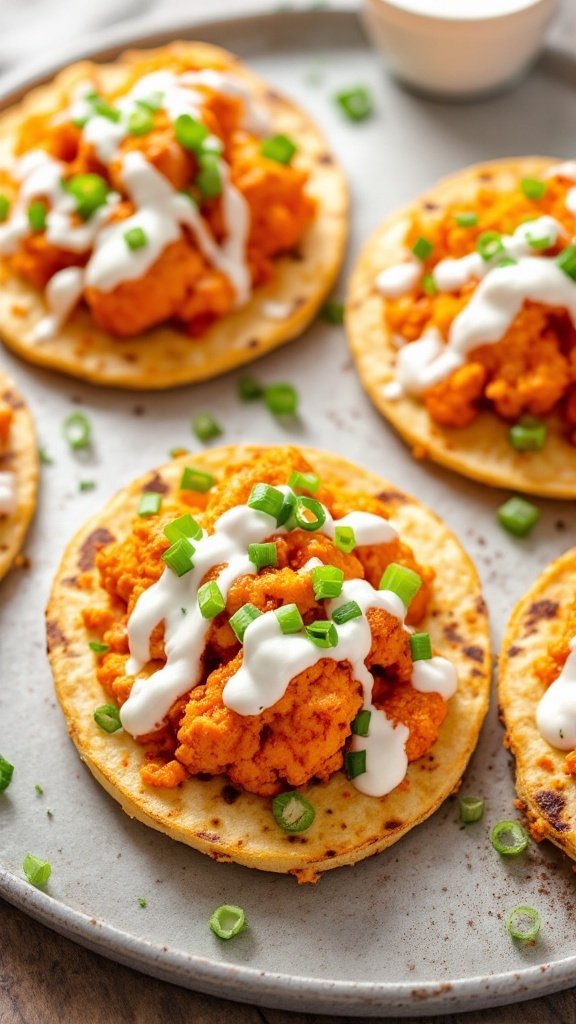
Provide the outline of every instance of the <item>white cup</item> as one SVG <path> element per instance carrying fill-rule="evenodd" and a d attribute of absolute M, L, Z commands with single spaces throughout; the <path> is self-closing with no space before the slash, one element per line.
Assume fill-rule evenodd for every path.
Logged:
<path fill-rule="evenodd" d="M 543 44 L 546 29 L 557 5 L 557 0 L 364 0 L 363 19 L 368 32 L 376 45 L 383 53 L 392 72 L 406 84 L 422 92 L 453 99 L 471 99 L 498 91 L 518 80 L 538 54 Z"/>

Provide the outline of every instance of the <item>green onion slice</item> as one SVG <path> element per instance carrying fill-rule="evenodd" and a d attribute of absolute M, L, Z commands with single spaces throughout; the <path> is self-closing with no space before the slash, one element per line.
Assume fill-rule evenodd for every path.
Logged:
<path fill-rule="evenodd" d="M 483 233 L 478 237 L 476 247 L 483 260 L 488 261 L 505 251 L 503 246 L 501 234 L 495 231 L 488 231 Z"/>
<path fill-rule="evenodd" d="M 201 152 L 202 147 L 209 135 L 209 132 L 206 126 L 188 114 L 181 114 L 176 119 L 174 123 L 174 131 L 177 141 L 185 148 L 197 154 Z"/>
<path fill-rule="evenodd" d="M 326 520 L 326 512 L 323 505 L 314 498 L 298 496 L 292 513 L 294 520 L 298 527 L 306 531 L 311 532 L 319 530 L 324 524 Z"/>
<path fill-rule="evenodd" d="M 316 475 L 312 473 L 302 473 L 295 471 L 290 474 L 288 485 L 293 491 L 306 491 L 312 494 L 316 493 L 320 485 L 320 478 Z"/>
<path fill-rule="evenodd" d="M 314 821 L 316 813 L 313 805 L 298 792 L 293 791 L 280 794 L 274 798 L 272 805 L 273 815 L 277 824 L 287 833 L 298 833 L 308 830 Z"/>
<path fill-rule="evenodd" d="M 497 262 L 494 269 L 500 269 L 509 266 L 517 265 L 519 263 L 516 259 L 509 257 L 504 257 Z"/>
<path fill-rule="evenodd" d="M 74 198 L 78 215 L 84 220 L 88 220 L 96 210 L 105 205 L 110 191 L 106 180 L 98 174 L 87 173 L 74 176 L 63 182 L 63 186 L 70 195 Z"/>
<path fill-rule="evenodd" d="M 206 442 L 222 435 L 222 429 L 215 419 L 209 413 L 203 413 L 196 416 L 193 421 L 192 426 L 193 431 L 197 438 L 202 442 Z"/>
<path fill-rule="evenodd" d="M 380 581 L 379 589 L 392 591 L 401 599 L 407 609 L 411 602 L 422 586 L 422 581 L 419 575 L 411 569 L 396 563 L 390 563 L 386 569 Z"/>
<path fill-rule="evenodd" d="M 263 614 L 260 610 L 250 603 L 246 603 L 229 619 L 229 623 L 235 634 L 239 642 L 243 643 L 246 630 L 254 620 Z"/>
<path fill-rule="evenodd" d="M 356 601 L 352 600 L 343 604 L 332 613 L 332 620 L 338 625 L 342 625 L 349 621 L 362 616 L 362 610 Z"/>
<path fill-rule="evenodd" d="M 203 197 L 207 199 L 215 198 L 221 194 L 223 185 L 219 157 L 217 153 L 205 152 L 198 157 L 200 169 L 196 179 L 196 183 Z"/>
<path fill-rule="evenodd" d="M 337 567 L 324 565 L 313 568 L 311 575 L 315 599 L 318 601 L 325 599 L 333 599 L 339 597 L 341 593 L 344 579 L 344 572 Z"/>
<path fill-rule="evenodd" d="M 425 273 L 422 277 L 421 283 L 423 291 L 427 294 L 431 296 L 437 294 L 439 290 L 434 277 L 433 273 Z"/>
<path fill-rule="evenodd" d="M 267 408 L 275 415 L 280 416 L 287 416 L 296 414 L 298 406 L 298 395 L 294 387 L 287 383 L 279 383 L 267 387 L 264 392 L 264 397 Z"/>
<path fill-rule="evenodd" d="M 484 800 L 476 797 L 458 797 L 459 811 L 459 818 L 462 823 L 472 823 L 481 820 L 484 814 Z"/>
<path fill-rule="evenodd" d="M 306 636 L 315 646 L 325 649 L 336 647 L 338 644 L 338 634 L 335 626 L 332 621 L 324 620 L 317 620 L 305 627 Z"/>
<path fill-rule="evenodd" d="M 296 497 L 290 490 L 284 494 L 283 502 L 277 517 L 277 525 L 280 526 L 286 524 L 293 514 L 296 504 Z"/>
<path fill-rule="evenodd" d="M 534 418 L 526 416 L 522 417 L 520 421 L 509 429 L 508 438 L 510 444 L 516 451 L 541 451 L 545 446 L 547 435 L 547 428 L 545 423 Z"/>
<path fill-rule="evenodd" d="M 281 511 L 284 501 L 284 495 L 282 491 L 270 485 L 263 483 L 254 484 L 247 503 L 248 507 L 261 511 L 276 519 Z"/>
<path fill-rule="evenodd" d="M 276 566 L 278 558 L 277 548 L 275 542 L 268 542 L 266 543 L 253 543 L 248 546 L 248 555 L 249 559 L 258 569 L 270 566 Z"/>
<path fill-rule="evenodd" d="M 45 229 L 48 211 L 47 205 L 42 201 L 34 201 L 29 204 L 27 215 L 30 228 L 35 232 L 39 232 Z"/>
<path fill-rule="evenodd" d="M 152 112 L 143 105 L 139 105 L 128 117 L 127 125 L 128 133 L 134 136 L 143 136 L 150 133 L 153 129 L 154 125 L 154 120 Z"/>
<path fill-rule="evenodd" d="M 212 619 L 225 609 L 226 602 L 216 582 L 213 580 L 209 581 L 199 588 L 197 596 L 199 608 L 202 616 L 207 619 Z"/>
<path fill-rule="evenodd" d="M 156 492 L 152 491 L 150 492 L 144 492 L 141 497 L 138 509 L 138 516 L 146 518 L 155 515 L 160 511 L 162 503 L 162 495 Z"/>
<path fill-rule="evenodd" d="M 467 228 L 477 226 L 478 222 L 478 214 L 471 211 L 465 211 L 463 212 L 454 214 L 454 220 L 458 226 Z"/>
<path fill-rule="evenodd" d="M 0 754 L 0 792 L 5 791 L 9 786 L 13 776 L 14 770 L 14 766 Z"/>
<path fill-rule="evenodd" d="M 79 492 L 88 492 L 93 490 L 97 487 L 95 481 L 86 480 L 79 482 Z"/>
<path fill-rule="evenodd" d="M 540 915 L 537 910 L 527 905 L 521 905 L 512 909 L 507 915 L 505 921 L 506 928 L 512 938 L 524 941 L 533 942 L 537 937 L 539 933 L 541 925 L 541 920 Z"/>
<path fill-rule="evenodd" d="M 103 705 L 95 710 L 93 713 L 94 720 L 101 730 L 109 734 L 116 732 L 122 727 L 119 710 L 115 705 Z"/>
<path fill-rule="evenodd" d="M 113 107 L 105 100 L 97 94 L 94 94 L 90 99 L 91 104 L 95 113 L 99 116 L 103 117 L 115 123 L 119 122 L 121 118 L 121 112 Z"/>
<path fill-rule="evenodd" d="M 159 91 L 154 91 L 145 97 L 138 99 L 138 105 L 154 113 L 163 108 L 165 97 L 165 92 Z"/>
<path fill-rule="evenodd" d="M 23 865 L 23 871 L 28 881 L 35 887 L 41 887 L 46 884 L 51 874 L 51 866 L 49 862 L 41 860 L 30 854 L 24 858 Z"/>
<path fill-rule="evenodd" d="M 279 134 L 264 140 L 261 145 L 260 150 L 263 156 L 275 162 L 285 165 L 290 164 L 293 157 L 297 150 L 296 144 L 289 138 L 285 135 Z"/>
<path fill-rule="evenodd" d="M 186 467 L 183 472 L 180 484 L 180 490 L 191 490 L 200 493 L 205 493 L 211 489 L 215 483 L 215 479 L 211 474 L 192 467 Z"/>
<path fill-rule="evenodd" d="M 139 897 L 138 899 L 138 903 L 141 908 L 145 908 L 149 905 L 148 904 L 147 900 L 143 897 Z"/>
<path fill-rule="evenodd" d="M 148 238 L 142 227 L 138 226 L 135 226 L 125 231 L 123 236 L 127 246 L 130 251 L 136 251 L 145 247 L 148 243 Z"/>
<path fill-rule="evenodd" d="M 71 449 L 78 450 L 83 449 L 89 446 L 91 441 L 91 427 L 90 422 L 84 414 L 79 412 L 71 413 L 64 421 L 63 428 L 64 436 Z"/>
<path fill-rule="evenodd" d="M 345 307 L 344 303 L 333 300 L 327 300 L 321 308 L 320 313 L 321 316 L 324 321 L 332 325 L 342 325 L 344 321 Z"/>
<path fill-rule="evenodd" d="M 562 271 L 574 281 L 576 281 L 576 244 L 573 244 L 566 247 L 557 257 L 557 263 Z"/>
<path fill-rule="evenodd" d="M 500 524 L 509 532 L 518 537 L 525 537 L 534 527 L 540 516 L 540 510 L 534 505 L 522 497 L 512 497 L 499 507 L 497 514 Z"/>
<path fill-rule="evenodd" d="M 535 236 L 527 234 L 526 238 L 531 248 L 538 250 L 543 250 L 553 246 L 553 239 L 549 236 Z"/>
<path fill-rule="evenodd" d="M 181 536 L 163 553 L 162 558 L 178 577 L 180 577 L 191 571 L 194 566 L 193 557 L 195 549 L 188 538 Z"/>
<path fill-rule="evenodd" d="M 336 94 L 334 98 L 345 116 L 352 121 L 361 121 L 370 117 L 373 112 L 373 101 L 369 90 L 363 86 L 359 86 L 349 89 L 343 90 Z"/>
<path fill-rule="evenodd" d="M 430 257 L 433 252 L 434 246 L 429 240 L 422 236 L 420 236 L 412 247 L 412 252 L 420 261 L 424 262 Z"/>
<path fill-rule="evenodd" d="M 264 393 L 264 388 L 254 377 L 246 376 L 239 379 L 237 387 L 239 396 L 242 401 L 252 401 L 261 398 Z"/>
<path fill-rule="evenodd" d="M 360 750 L 356 751 L 348 751 L 345 756 L 345 768 L 348 779 L 352 780 L 366 772 L 366 750 Z"/>
<path fill-rule="evenodd" d="M 347 554 L 351 552 L 356 546 L 356 540 L 353 528 L 348 526 L 335 526 L 334 541 L 333 539 L 334 544 L 338 549 Z"/>
<path fill-rule="evenodd" d="M 360 710 L 351 724 L 351 730 L 354 735 L 365 737 L 369 735 L 369 728 L 371 717 L 371 711 L 364 709 Z"/>
<path fill-rule="evenodd" d="M 547 183 L 531 178 L 523 178 L 521 181 L 521 190 L 526 197 L 533 200 L 538 200 L 543 198 L 547 191 Z"/>
<path fill-rule="evenodd" d="M 234 905 L 222 905 L 214 911 L 209 920 L 209 924 L 212 931 L 217 937 L 224 940 L 228 940 L 234 937 L 244 930 L 247 926 L 246 916 L 243 909 Z"/>
<path fill-rule="evenodd" d="M 201 539 L 203 535 L 202 529 L 196 520 L 189 514 L 185 514 L 165 526 L 163 530 L 164 535 L 173 543 L 183 537 L 190 539 Z"/>
<path fill-rule="evenodd" d="M 412 659 L 414 662 L 420 660 L 430 660 L 432 657 L 432 650 L 430 633 L 415 633 L 410 635 L 410 644 Z"/>
<path fill-rule="evenodd" d="M 295 604 L 287 604 L 275 610 L 275 614 L 283 634 L 295 634 L 301 631 L 304 625 L 300 612 Z"/>
<path fill-rule="evenodd" d="M 11 203 L 7 196 L 0 194 L 0 222 L 4 222 L 7 220 L 10 210 Z"/>
<path fill-rule="evenodd" d="M 500 821 L 491 829 L 490 838 L 493 846 L 501 855 L 508 856 L 517 856 L 525 851 L 529 842 L 529 836 L 525 829 L 518 823 L 514 821 Z"/>
<path fill-rule="evenodd" d="M 94 653 L 99 654 L 103 654 L 109 651 L 110 648 L 108 644 L 97 641 L 91 641 L 88 646 Z"/>

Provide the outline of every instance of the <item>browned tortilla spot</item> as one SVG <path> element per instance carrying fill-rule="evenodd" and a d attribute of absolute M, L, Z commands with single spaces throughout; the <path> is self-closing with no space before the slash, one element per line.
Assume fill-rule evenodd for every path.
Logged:
<path fill-rule="evenodd" d="M 559 792 L 545 789 L 535 793 L 535 799 L 540 809 L 556 831 L 567 831 L 570 827 L 561 819 L 566 806 L 566 798 Z"/>
<path fill-rule="evenodd" d="M 77 564 L 81 571 L 87 571 L 94 567 L 95 559 L 98 550 L 104 546 L 115 541 L 114 535 L 106 528 L 97 528 L 85 538 L 79 552 Z"/>

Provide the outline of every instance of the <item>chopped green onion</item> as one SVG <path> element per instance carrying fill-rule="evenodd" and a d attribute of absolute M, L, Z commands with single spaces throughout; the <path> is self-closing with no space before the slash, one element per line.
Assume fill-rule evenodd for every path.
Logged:
<path fill-rule="evenodd" d="M 138 105 L 153 112 L 159 111 L 163 106 L 165 98 L 165 92 L 159 91 L 154 91 L 146 96 L 137 100 Z"/>
<path fill-rule="evenodd" d="M 488 261 L 505 251 L 503 246 L 501 234 L 495 231 L 488 231 L 481 234 L 477 240 L 476 247 L 483 260 Z"/>
<path fill-rule="evenodd" d="M 133 252 L 145 247 L 148 243 L 148 238 L 144 230 L 140 226 L 136 226 L 125 231 L 123 236 L 127 246 Z"/>
<path fill-rule="evenodd" d="M 338 549 L 347 554 L 351 552 L 356 546 L 356 540 L 353 528 L 348 526 L 336 526 L 333 543 Z"/>
<path fill-rule="evenodd" d="M 514 821 L 500 821 L 491 829 L 490 838 L 493 846 L 499 854 L 506 856 L 517 856 L 525 851 L 529 842 L 529 837 L 527 832 L 521 825 Z"/>
<path fill-rule="evenodd" d="M 512 497 L 499 507 L 497 514 L 500 524 L 509 532 L 518 537 L 525 537 L 532 529 L 540 517 L 540 510 L 534 505 L 522 497 Z"/>
<path fill-rule="evenodd" d="M 78 215 L 84 220 L 88 220 L 94 212 L 105 204 L 110 191 L 106 180 L 98 174 L 87 173 L 74 176 L 63 182 L 63 186 L 70 195 L 74 198 Z"/>
<path fill-rule="evenodd" d="M 332 648 L 338 646 L 338 634 L 335 626 L 332 622 L 325 620 L 317 620 L 305 627 L 306 637 L 316 646 L 320 648 Z"/>
<path fill-rule="evenodd" d="M 129 134 L 135 136 L 143 136 L 148 134 L 154 129 L 154 120 L 152 112 L 141 105 L 128 116 L 127 129 Z"/>
<path fill-rule="evenodd" d="M 85 480 L 87 481 L 79 481 L 79 492 L 88 492 L 93 490 L 97 487 L 95 481 Z"/>
<path fill-rule="evenodd" d="M 89 446 L 91 441 L 91 428 L 90 421 L 83 413 L 77 412 L 71 414 L 64 420 L 63 427 L 64 436 L 71 448 L 75 450 L 83 449 Z"/>
<path fill-rule="evenodd" d="M 267 408 L 275 415 L 280 416 L 294 415 L 298 407 L 298 395 L 295 389 L 292 385 L 285 383 L 279 383 L 267 387 L 264 392 L 264 397 Z"/>
<path fill-rule="evenodd" d="M 518 261 L 511 257 L 505 257 L 498 261 L 495 266 L 495 269 L 500 269 L 509 266 L 517 265 Z"/>
<path fill-rule="evenodd" d="M 341 593 L 344 579 L 344 574 L 342 570 L 336 567 L 323 565 L 313 568 L 311 575 L 315 599 L 318 601 L 325 599 L 333 599 L 339 597 Z"/>
<path fill-rule="evenodd" d="M 247 926 L 246 918 L 244 910 L 238 906 L 230 905 L 222 905 L 214 911 L 209 920 L 210 927 L 214 934 L 221 939 L 228 940 L 234 937 L 244 930 Z"/>
<path fill-rule="evenodd" d="M 290 475 L 288 482 L 288 486 L 293 490 L 306 491 L 312 494 L 316 493 L 320 485 L 320 478 L 316 475 L 312 473 L 302 473 L 294 471 Z"/>
<path fill-rule="evenodd" d="M 470 227 L 477 226 L 478 222 L 478 214 L 471 211 L 466 211 L 454 214 L 454 219 L 458 226 L 463 227 Z"/>
<path fill-rule="evenodd" d="M 225 609 L 226 602 L 216 582 L 212 580 L 200 587 L 198 591 L 197 598 L 200 611 L 202 616 L 207 619 L 212 619 Z"/>
<path fill-rule="evenodd" d="M 44 794 L 44 790 L 42 786 L 38 784 L 35 784 L 35 790 L 37 794 L 38 795 L 42 795 Z"/>
<path fill-rule="evenodd" d="M 194 433 L 199 440 L 204 443 L 217 437 L 222 435 L 222 428 L 210 414 L 203 413 L 196 416 L 192 423 L 192 428 Z"/>
<path fill-rule="evenodd" d="M 321 308 L 320 313 L 323 320 L 332 325 L 342 325 L 344 321 L 345 306 L 344 303 L 333 300 L 327 300 Z"/>
<path fill-rule="evenodd" d="M 349 780 L 352 780 L 357 777 L 366 772 L 366 750 L 359 750 L 355 751 L 348 751 L 345 756 L 345 764 L 346 774 Z"/>
<path fill-rule="evenodd" d="M 505 921 L 506 928 L 512 938 L 524 941 L 533 942 L 537 937 L 539 933 L 541 925 L 541 920 L 540 915 L 537 910 L 527 905 L 521 905 L 512 909 L 507 915 Z"/>
<path fill-rule="evenodd" d="M 434 247 L 430 241 L 421 235 L 412 247 L 412 253 L 422 262 L 426 261 L 432 254 Z"/>
<path fill-rule="evenodd" d="M 415 633 L 410 635 L 410 644 L 412 659 L 414 662 L 420 660 L 430 660 L 432 657 L 432 650 L 430 633 Z"/>
<path fill-rule="evenodd" d="M 180 484 L 180 490 L 191 490 L 200 493 L 205 493 L 211 489 L 215 483 L 215 479 L 210 473 L 202 471 L 193 467 L 186 467 L 183 472 Z"/>
<path fill-rule="evenodd" d="M 275 610 L 275 614 L 283 634 L 294 634 L 300 632 L 303 628 L 304 623 L 296 604 L 287 604 Z"/>
<path fill-rule="evenodd" d="M 364 709 L 359 711 L 351 724 L 351 730 L 353 734 L 364 737 L 368 736 L 371 717 L 371 711 Z"/>
<path fill-rule="evenodd" d="M 103 705 L 95 710 L 93 713 L 94 720 L 101 730 L 109 734 L 116 732 L 122 727 L 119 710 L 115 705 Z"/>
<path fill-rule="evenodd" d="M 160 511 L 162 503 L 162 495 L 156 492 L 144 492 L 141 497 L 138 510 L 138 516 L 146 518 L 155 515 Z"/>
<path fill-rule="evenodd" d="M 549 236 L 542 236 L 538 237 L 527 234 L 526 238 L 531 248 L 538 250 L 543 250 L 553 246 L 553 239 Z"/>
<path fill-rule="evenodd" d="M 529 416 L 521 418 L 519 422 L 510 428 L 508 434 L 508 439 L 511 446 L 518 451 L 540 451 L 544 448 L 547 436 L 547 428 L 545 423 Z"/>
<path fill-rule="evenodd" d="M 11 204 L 9 198 L 3 194 L 0 194 L 0 222 L 5 222 L 8 217 L 10 209 Z"/>
<path fill-rule="evenodd" d="M 459 811 L 459 818 L 462 823 L 471 823 L 476 822 L 482 819 L 484 812 L 484 799 L 473 797 L 458 797 Z"/>
<path fill-rule="evenodd" d="M 264 394 L 264 389 L 260 383 L 253 377 L 249 376 L 245 376 L 238 381 L 238 395 L 242 401 L 252 401 L 261 398 Z"/>
<path fill-rule="evenodd" d="M 147 900 L 143 897 L 139 897 L 138 899 L 138 903 L 141 908 L 146 908 L 148 905 Z"/>
<path fill-rule="evenodd" d="M 295 508 L 297 499 L 291 490 L 284 494 L 283 502 L 277 517 L 277 525 L 280 526 L 286 524 L 291 517 Z"/>
<path fill-rule="evenodd" d="M 108 644 L 97 641 L 91 641 L 88 646 L 94 653 L 99 654 L 103 654 L 109 651 L 110 648 Z"/>
<path fill-rule="evenodd" d="M 421 283 L 423 291 L 430 296 L 437 294 L 438 290 L 433 273 L 425 273 L 422 277 Z"/>
<path fill-rule="evenodd" d="M 174 131 L 177 141 L 185 148 L 195 153 L 200 153 L 202 147 L 209 135 L 209 131 L 206 126 L 188 114 L 181 114 L 176 119 L 174 123 Z"/>
<path fill-rule="evenodd" d="M 302 496 L 298 496 L 293 511 L 293 518 L 297 526 L 305 531 L 312 532 L 319 530 L 325 522 L 326 518 L 326 511 L 321 503 L 313 498 Z"/>
<path fill-rule="evenodd" d="M 248 546 L 248 556 L 251 562 L 255 565 L 257 569 L 263 568 L 269 566 L 276 566 L 278 558 L 277 548 L 275 542 L 268 542 L 266 543 L 253 543 Z"/>
<path fill-rule="evenodd" d="M 46 884 L 51 874 L 51 866 L 49 862 L 41 860 L 30 854 L 24 858 L 23 865 L 23 871 L 28 881 L 35 887 L 41 887 Z"/>
<path fill-rule="evenodd" d="M 557 263 L 562 271 L 574 281 L 576 281 L 576 245 L 573 244 L 566 247 L 557 257 Z"/>
<path fill-rule="evenodd" d="M 207 199 L 215 198 L 221 194 L 223 185 L 220 167 L 220 162 L 218 154 L 209 152 L 204 152 L 198 157 L 200 169 L 196 179 L 196 183 L 203 197 Z"/>
<path fill-rule="evenodd" d="M 49 455 L 45 448 L 41 447 L 38 450 L 38 454 L 41 465 L 53 465 L 54 460 Z"/>
<path fill-rule="evenodd" d="M 13 776 L 14 770 L 14 766 L 1 755 L 0 756 L 0 792 L 5 791 L 9 786 Z"/>
<path fill-rule="evenodd" d="M 276 822 L 286 833 L 298 833 L 308 830 L 314 821 L 316 813 L 313 805 L 299 793 L 294 791 L 283 793 L 275 797 L 272 804 L 273 815 Z"/>
<path fill-rule="evenodd" d="M 53 812 L 49 809 L 46 810 L 46 815 L 48 819 L 52 819 L 53 817 Z"/>
<path fill-rule="evenodd" d="M 396 563 L 390 563 L 386 569 L 380 581 L 379 589 L 392 591 L 401 599 L 407 609 L 411 602 L 422 586 L 422 581 L 419 575 L 411 569 Z"/>
<path fill-rule="evenodd" d="M 521 181 L 521 188 L 524 195 L 528 198 L 534 200 L 538 200 L 543 198 L 547 191 L 547 185 L 545 182 L 531 178 L 523 178 Z"/>
<path fill-rule="evenodd" d="M 245 603 L 229 620 L 229 624 L 233 630 L 239 642 L 243 643 L 246 630 L 251 623 L 263 614 L 260 610 L 250 603 Z"/>
<path fill-rule="evenodd" d="M 356 121 L 361 121 L 367 119 L 373 112 L 373 103 L 371 95 L 368 89 L 362 86 L 358 86 L 350 89 L 343 90 L 336 94 L 334 98 L 344 114 L 349 120 Z"/>
<path fill-rule="evenodd" d="M 48 210 L 47 205 L 41 201 L 34 201 L 29 204 L 27 215 L 29 224 L 32 230 L 36 232 L 42 231 L 46 226 L 46 222 Z"/>
<path fill-rule="evenodd" d="M 115 109 L 106 101 L 101 97 L 96 94 L 90 101 L 94 111 L 97 115 L 105 118 L 115 123 L 119 123 L 121 116 L 120 111 Z"/>
<path fill-rule="evenodd" d="M 264 483 L 258 483 L 253 486 L 247 503 L 248 507 L 261 511 L 276 519 L 282 508 L 284 501 L 284 496 L 283 492 L 272 486 Z"/>
<path fill-rule="evenodd" d="M 332 613 L 332 620 L 338 625 L 342 625 L 347 622 L 362 616 L 362 610 L 356 601 L 352 600 L 343 604 Z"/>
<path fill-rule="evenodd" d="M 171 569 L 180 577 L 191 571 L 194 565 L 192 556 L 194 555 L 195 548 L 186 537 L 180 537 L 163 553 L 162 558 Z"/>
<path fill-rule="evenodd" d="M 164 527 L 163 532 L 167 539 L 174 543 L 182 537 L 190 539 L 201 539 L 203 533 L 202 529 L 195 519 L 189 514 L 184 514 Z"/>
<path fill-rule="evenodd" d="M 260 148 L 262 155 L 275 162 L 285 165 L 290 164 L 293 157 L 297 150 L 297 147 L 291 139 L 282 134 L 278 134 L 263 141 Z"/>

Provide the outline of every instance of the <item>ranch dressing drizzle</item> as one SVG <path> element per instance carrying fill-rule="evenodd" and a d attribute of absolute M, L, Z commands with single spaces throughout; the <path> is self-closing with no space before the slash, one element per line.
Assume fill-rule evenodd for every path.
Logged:
<path fill-rule="evenodd" d="M 452 322 L 446 345 L 436 327 L 429 327 L 419 340 L 406 344 L 399 352 L 396 365 L 396 380 L 385 388 L 385 397 L 397 398 L 406 393 L 418 395 L 443 379 L 465 363 L 467 355 L 477 346 L 500 342 L 527 300 L 565 308 L 576 324 L 576 285 L 554 260 L 540 255 L 530 244 L 530 239 L 547 238 L 552 247 L 564 232 L 562 225 L 549 215 L 519 225 L 513 235 L 501 237 L 503 249 L 493 260 L 484 260 L 479 253 L 472 253 L 459 259 L 447 259 L 439 262 L 433 272 L 434 281 L 441 292 L 457 290 L 469 281 L 477 279 L 479 283 L 469 302 Z M 503 266 L 494 265 L 505 256 L 518 262 Z"/>
<path fill-rule="evenodd" d="M 576 636 L 569 642 L 570 653 L 559 676 L 548 688 L 539 702 L 536 714 L 536 723 L 541 736 L 553 747 L 563 750 L 573 750 L 576 746 Z"/>
<path fill-rule="evenodd" d="M 9 515 L 15 512 L 17 507 L 16 481 L 16 477 L 14 473 L 10 471 L 0 471 L 0 515 Z"/>

